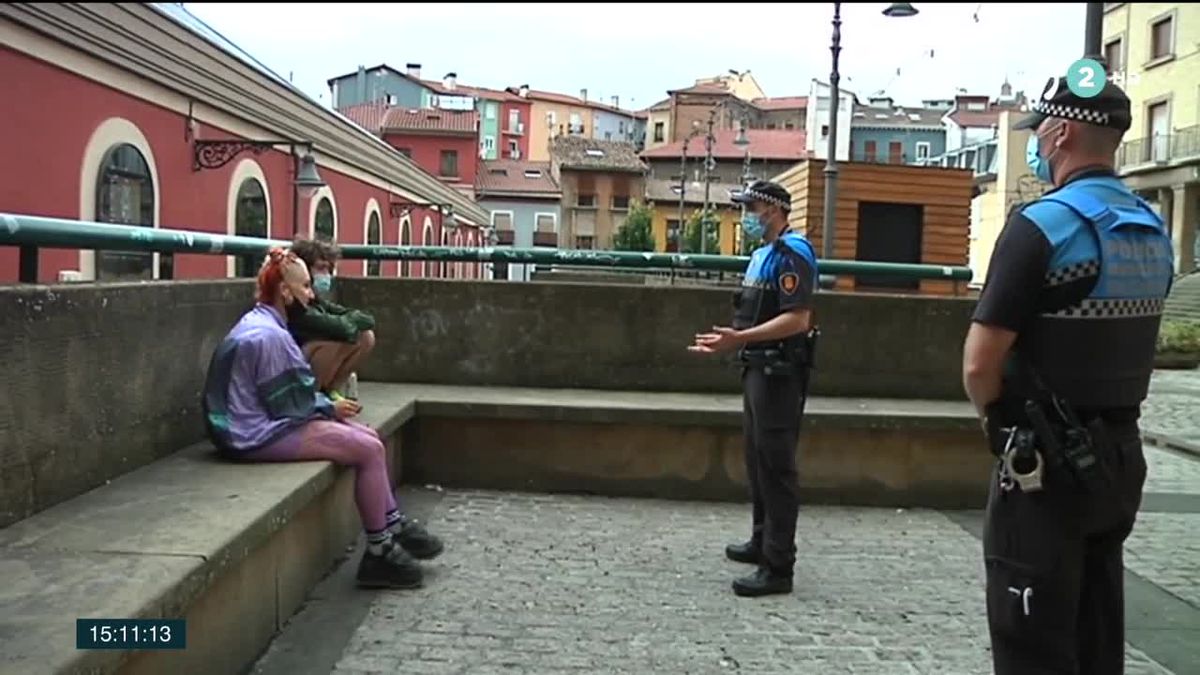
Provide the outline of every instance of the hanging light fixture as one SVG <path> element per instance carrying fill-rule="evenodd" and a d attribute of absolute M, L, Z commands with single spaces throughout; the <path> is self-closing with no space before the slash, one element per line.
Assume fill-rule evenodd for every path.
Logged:
<path fill-rule="evenodd" d="M 918 14 L 918 10 L 909 3 L 893 3 L 882 12 L 884 16 L 896 18 L 910 17 Z"/>
<path fill-rule="evenodd" d="M 302 198 L 310 198 L 321 188 L 326 186 L 326 184 L 317 172 L 315 161 L 311 153 L 306 153 L 300 160 L 299 167 L 296 178 L 295 184 Z"/>

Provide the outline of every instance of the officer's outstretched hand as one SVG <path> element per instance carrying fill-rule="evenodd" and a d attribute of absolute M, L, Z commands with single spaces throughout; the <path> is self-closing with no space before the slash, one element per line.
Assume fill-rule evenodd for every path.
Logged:
<path fill-rule="evenodd" d="M 732 349 L 738 346 L 741 342 L 738 336 L 738 331 L 729 327 L 714 326 L 712 332 L 695 334 L 695 343 L 688 347 L 688 351 L 699 353 L 718 353 Z"/>

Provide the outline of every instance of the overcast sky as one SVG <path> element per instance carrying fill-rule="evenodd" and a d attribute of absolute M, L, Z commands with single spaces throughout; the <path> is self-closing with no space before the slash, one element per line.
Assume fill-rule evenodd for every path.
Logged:
<path fill-rule="evenodd" d="M 622 107 L 641 109 L 665 97 L 665 91 L 732 70 L 750 70 L 768 96 L 804 95 L 812 78 L 829 80 L 833 3 L 715 4 L 689 6 L 646 3 L 463 4 L 432 3 L 256 4 L 184 3 L 189 11 L 313 97 L 329 105 L 327 78 L 383 63 L 403 71 L 406 62 L 421 62 L 424 78 L 436 79 L 453 70 L 462 84 L 494 88 L 518 85 L 575 95 L 584 87 L 592 98 L 620 96 Z M 1038 4 L 962 3 L 913 3 L 920 14 L 904 19 L 881 16 L 888 3 L 842 3 L 842 86 L 863 98 L 883 89 L 901 104 L 916 105 L 923 99 L 951 97 L 958 89 L 995 96 L 1006 76 L 1017 89 L 1036 95 L 1049 75 L 1061 75 L 1083 51 L 1085 3 Z"/>

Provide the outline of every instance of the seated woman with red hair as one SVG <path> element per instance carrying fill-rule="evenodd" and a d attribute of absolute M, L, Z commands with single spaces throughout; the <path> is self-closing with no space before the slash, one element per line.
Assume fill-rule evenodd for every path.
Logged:
<path fill-rule="evenodd" d="M 317 389 L 315 378 L 307 360 L 287 330 L 288 318 L 302 313 L 313 297 L 310 276 L 304 261 L 288 250 L 272 249 L 258 274 L 256 305 L 243 316 L 217 348 L 210 363 L 203 394 L 204 425 L 212 441 L 224 456 L 240 461 L 263 462 L 327 460 L 356 468 L 355 501 L 367 535 L 367 549 L 358 568 L 358 584 L 371 587 L 414 588 L 422 585 L 422 570 L 413 558 L 430 559 L 441 553 L 442 543 L 398 509 L 387 472 L 384 445 L 375 430 L 351 420 L 359 411 L 358 403 L 345 399 L 334 402 Z"/>

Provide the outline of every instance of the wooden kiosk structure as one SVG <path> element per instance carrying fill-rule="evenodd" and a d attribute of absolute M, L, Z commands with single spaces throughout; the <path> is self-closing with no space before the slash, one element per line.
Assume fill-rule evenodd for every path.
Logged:
<path fill-rule="evenodd" d="M 839 162 L 834 251 L 834 259 L 965 266 L 969 258 L 969 238 L 974 180 L 973 172 L 965 169 L 890 164 Z M 801 162 L 773 179 L 787 189 L 793 198 L 789 226 L 802 232 L 815 247 L 819 258 L 823 248 L 824 160 L 809 159 Z M 844 291 L 889 292 L 929 295 L 964 295 L 967 291 L 967 282 L 870 278 L 840 276 L 834 289 Z"/>

